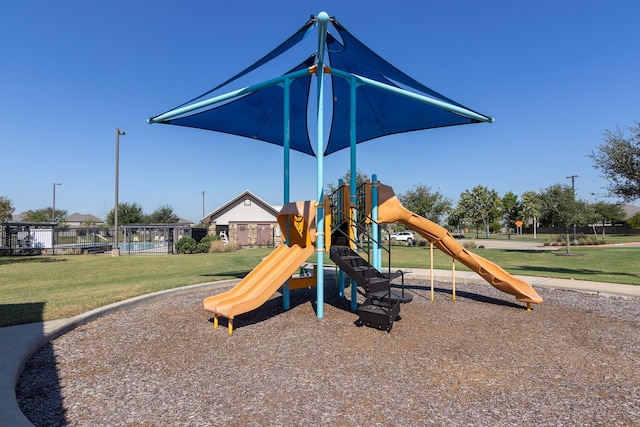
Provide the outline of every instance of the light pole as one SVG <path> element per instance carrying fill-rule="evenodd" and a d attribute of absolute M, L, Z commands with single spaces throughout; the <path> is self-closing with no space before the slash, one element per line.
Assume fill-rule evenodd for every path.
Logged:
<path fill-rule="evenodd" d="M 115 158 L 115 195 L 114 218 L 114 235 L 115 241 L 114 246 L 112 250 L 112 256 L 119 256 L 120 254 L 118 243 L 118 199 L 119 177 L 119 135 L 125 135 L 125 132 L 120 130 L 119 128 L 116 128 L 116 135 Z"/>
<path fill-rule="evenodd" d="M 205 191 L 202 191 L 202 217 L 200 218 L 204 218 L 205 216 Z"/>
<path fill-rule="evenodd" d="M 60 186 L 62 184 L 53 182 L 53 192 L 52 213 L 52 224 L 53 222 L 52 231 L 52 255 L 56 254 L 55 253 L 55 238 L 54 240 L 55 228 L 56 220 L 55 213 L 56 207 L 55 209 L 56 204 L 55 199 L 56 201 L 56 186 Z"/>
<path fill-rule="evenodd" d="M 572 191 L 574 199 L 574 203 L 575 201 L 575 178 L 577 178 L 580 176 L 576 175 L 570 175 L 572 176 L 567 176 L 566 179 L 571 179 L 572 184 Z M 577 241 L 576 236 L 576 225 L 574 222 L 573 227 L 573 239 L 574 245 Z"/>

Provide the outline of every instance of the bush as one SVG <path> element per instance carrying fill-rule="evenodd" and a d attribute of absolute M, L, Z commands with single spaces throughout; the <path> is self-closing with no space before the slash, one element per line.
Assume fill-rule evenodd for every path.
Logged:
<path fill-rule="evenodd" d="M 176 251 L 180 254 L 190 254 L 195 253 L 198 245 L 193 238 L 186 236 L 182 236 L 178 241 L 175 246 L 176 246 Z"/>
<path fill-rule="evenodd" d="M 464 241 L 463 247 L 466 249 L 476 249 L 477 247 L 476 243 L 473 241 L 466 241 L 465 243 Z"/>
<path fill-rule="evenodd" d="M 196 249 L 196 253 L 208 253 L 213 242 L 221 240 L 219 236 L 212 235 L 208 235 L 201 239 L 199 243 L 197 243 Z"/>
<path fill-rule="evenodd" d="M 226 244 L 222 243 L 222 242 L 218 240 L 212 242 L 209 248 L 209 253 L 216 253 L 233 252 L 242 249 L 242 245 L 238 242 L 230 242 Z"/>

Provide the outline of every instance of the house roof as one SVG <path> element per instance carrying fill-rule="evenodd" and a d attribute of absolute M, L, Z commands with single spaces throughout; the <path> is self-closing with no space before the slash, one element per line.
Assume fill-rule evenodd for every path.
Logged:
<path fill-rule="evenodd" d="M 72 222 L 83 223 L 87 222 L 96 223 L 103 223 L 104 221 L 94 215 L 90 214 L 81 214 L 76 212 L 64 218 L 64 222 Z"/>
<path fill-rule="evenodd" d="M 263 209 L 274 216 L 278 215 L 280 208 L 269 204 L 248 190 L 241 193 L 204 217 L 203 217 L 201 221 L 204 222 L 208 219 L 213 219 L 221 215 L 236 206 L 244 200 L 248 198 L 257 204 Z"/>
<path fill-rule="evenodd" d="M 627 205 L 622 205 L 622 210 L 624 211 L 625 215 L 625 219 L 628 219 L 634 216 L 635 214 L 640 213 L 640 207 L 626 204 Z"/>

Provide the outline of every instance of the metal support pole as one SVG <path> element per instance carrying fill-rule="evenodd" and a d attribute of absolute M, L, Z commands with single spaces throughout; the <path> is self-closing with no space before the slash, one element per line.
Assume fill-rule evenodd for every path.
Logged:
<path fill-rule="evenodd" d="M 119 135 L 125 135 L 125 132 L 120 130 L 119 128 L 116 128 L 116 135 L 115 158 L 115 194 L 114 217 L 114 245 L 112 249 L 112 256 L 119 256 L 120 254 L 118 243 L 118 208 L 119 200 L 118 202 L 119 180 Z"/>
<path fill-rule="evenodd" d="M 56 209 L 56 186 L 58 186 L 62 184 L 53 182 L 53 191 L 52 212 L 52 223 L 53 223 L 51 236 L 52 238 L 52 255 L 56 254 L 55 253 L 55 233 L 56 217 L 55 213 Z"/>
<path fill-rule="evenodd" d="M 318 30 L 317 75 L 317 139 L 316 143 L 317 169 L 317 193 L 316 234 L 317 270 L 317 318 L 323 318 L 324 314 L 324 213 L 324 195 L 323 191 L 324 181 L 323 171 L 324 165 L 324 113 L 323 108 L 324 98 L 323 94 L 324 90 L 324 57 L 328 22 L 330 18 L 326 12 L 320 12 L 317 17 Z"/>
<path fill-rule="evenodd" d="M 372 248 L 372 255 L 373 265 L 378 271 L 382 271 L 382 266 L 380 242 L 380 233 L 378 221 L 378 185 L 377 174 L 372 174 L 372 208 L 371 216 L 372 218 L 372 233 L 373 237 Z M 389 265 L 389 270 L 391 269 L 391 265 Z"/>
<path fill-rule="evenodd" d="M 286 76 L 283 81 L 284 97 L 284 133 L 283 138 L 284 160 L 284 174 L 283 179 L 284 183 L 283 206 L 290 202 L 290 117 L 290 87 L 291 81 L 290 77 Z M 287 280 L 284 284 L 282 289 L 283 299 L 283 310 L 290 310 L 290 294 L 289 281 Z M 286 235 L 285 230 L 281 230 L 281 235 Z M 289 220 L 287 216 L 287 225 Z M 288 241 L 282 243 L 288 244 Z"/>
<path fill-rule="evenodd" d="M 577 175 L 566 176 L 567 179 L 571 179 L 572 191 L 574 200 L 575 202 L 575 178 L 580 177 Z M 576 225 L 574 222 L 573 227 L 573 244 L 577 243 L 576 229 Z"/>

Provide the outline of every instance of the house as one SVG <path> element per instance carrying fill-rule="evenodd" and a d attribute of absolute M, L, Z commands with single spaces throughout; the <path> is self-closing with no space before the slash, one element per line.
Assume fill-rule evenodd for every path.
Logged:
<path fill-rule="evenodd" d="M 68 216 L 61 221 L 61 225 L 65 225 L 71 228 L 92 227 L 101 226 L 104 222 L 103 220 L 91 214 L 81 214 L 77 212 Z"/>
<path fill-rule="evenodd" d="M 280 230 L 277 221 L 277 216 L 282 206 L 274 206 L 267 203 L 252 193 L 246 190 L 203 218 L 202 223 L 208 226 L 210 234 L 226 236 L 230 242 L 237 242 L 246 246 L 269 246 L 278 245 L 282 242 Z"/>

